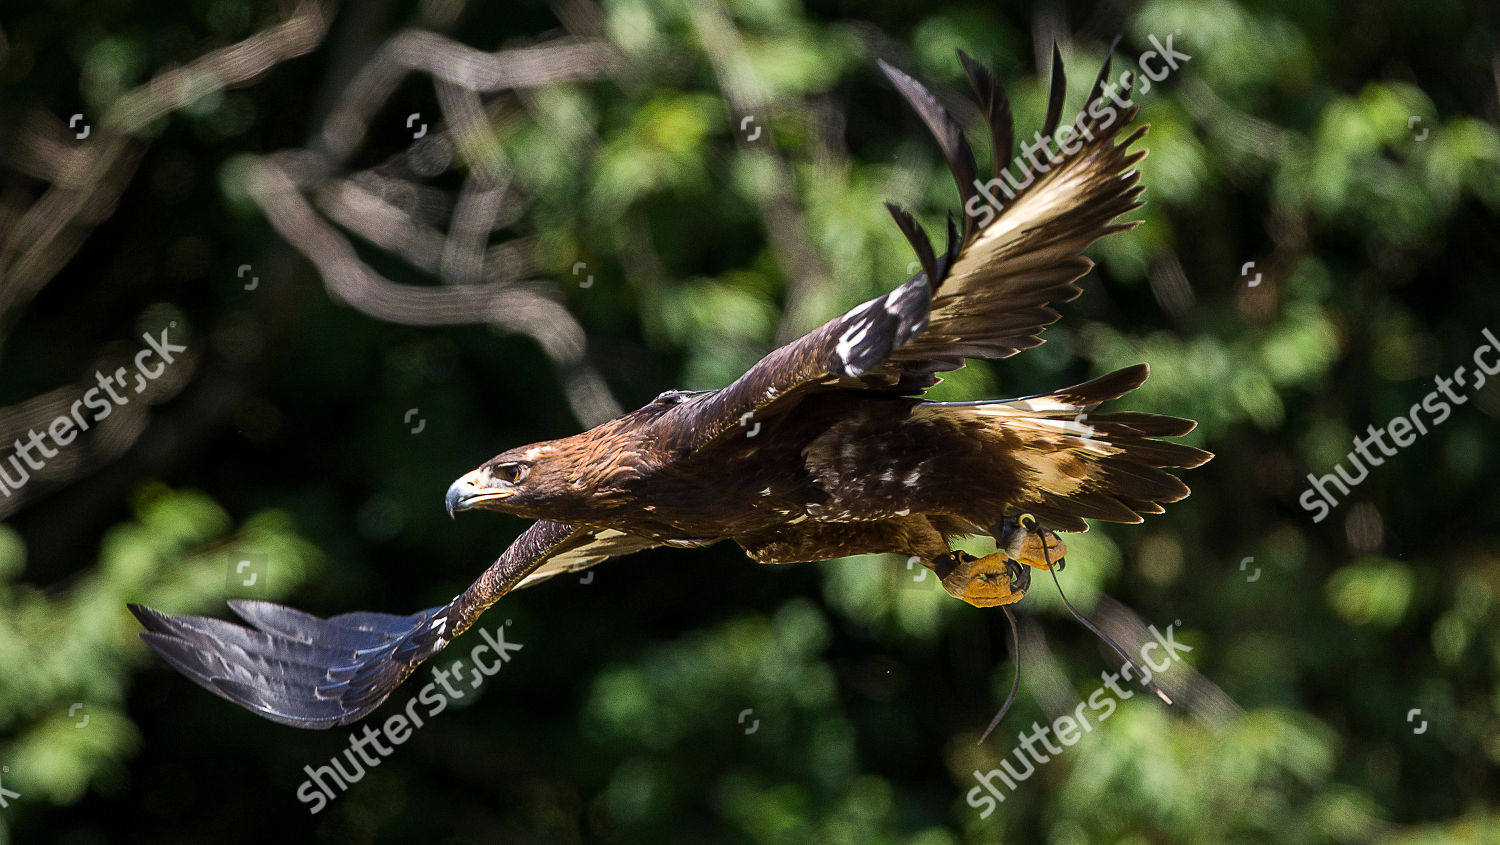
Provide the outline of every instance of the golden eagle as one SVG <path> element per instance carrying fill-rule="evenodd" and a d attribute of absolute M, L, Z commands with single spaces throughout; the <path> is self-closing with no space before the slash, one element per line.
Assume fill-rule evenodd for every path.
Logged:
<path fill-rule="evenodd" d="M 888 206 L 922 266 L 907 282 L 772 352 L 722 390 L 666 391 L 645 406 L 578 435 L 508 450 L 457 480 L 446 494 L 449 513 L 478 507 L 537 519 L 472 586 L 447 605 L 407 616 L 360 612 L 324 619 L 266 602 L 230 602 L 253 629 L 215 619 L 170 616 L 132 604 L 152 649 L 203 687 L 277 722 L 314 729 L 349 723 L 370 713 L 422 662 L 450 643 L 507 591 L 654 546 L 699 547 L 730 539 L 761 563 L 790 563 L 883 552 L 915 557 L 938 574 L 946 591 L 976 606 L 1009 605 L 1025 594 L 1029 568 L 1061 565 L 1064 548 L 1054 531 L 1086 531 L 1088 519 L 1132 523 L 1189 494 L 1187 486 L 1163 468 L 1193 468 L 1211 457 L 1205 451 L 1154 438 L 1184 435 L 1193 421 L 1145 413 L 1095 413 L 1098 406 L 1141 385 L 1148 371 L 1142 364 L 1047 394 L 997 401 L 930 402 L 920 394 L 969 358 L 1003 358 L 1040 344 L 1042 330 L 1060 317 L 1052 307 L 1081 294 L 1075 282 L 1093 266 L 1081 253 L 1094 239 L 1134 226 L 1116 219 L 1139 204 L 1136 142 L 1145 126 L 1120 139 L 1136 108 L 1107 84 L 1107 60 L 1085 107 L 1055 151 L 1045 143 L 1011 167 L 1013 133 L 1008 97 L 991 71 L 959 52 L 992 136 L 995 179 L 983 184 L 963 132 L 922 84 L 881 61 L 881 68 L 933 133 L 958 186 L 964 212 L 960 229 L 948 218 L 947 247 L 940 255 L 910 213 Z M 1059 126 L 1066 83 L 1057 50 L 1043 138 L 1052 139 Z M 997 552 L 978 558 L 949 548 L 951 539 L 978 533 L 996 538 Z"/>

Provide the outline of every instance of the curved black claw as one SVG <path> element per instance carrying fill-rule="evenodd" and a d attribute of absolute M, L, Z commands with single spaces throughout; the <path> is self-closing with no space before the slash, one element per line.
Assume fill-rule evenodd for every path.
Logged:
<path fill-rule="evenodd" d="M 1024 593 L 1029 589 L 1031 582 L 1031 568 L 1013 559 L 1007 559 L 1006 564 L 1010 582 L 1010 589 L 1015 592 Z"/>
<path fill-rule="evenodd" d="M 140 636 L 162 658 L 205 689 L 278 723 L 304 728 L 325 729 L 357 721 L 379 706 L 416 666 L 446 645 L 447 607 L 430 609 L 408 616 L 366 612 L 351 613 L 325 619 L 269 602 L 236 600 L 228 605 L 254 628 L 205 617 L 167 615 L 137 604 L 128 607 L 146 629 Z"/>

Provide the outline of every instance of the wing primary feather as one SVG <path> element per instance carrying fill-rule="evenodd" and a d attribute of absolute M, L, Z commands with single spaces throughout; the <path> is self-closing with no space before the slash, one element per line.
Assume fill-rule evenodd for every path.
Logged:
<path fill-rule="evenodd" d="M 905 237 L 912 246 L 925 272 L 930 290 L 935 288 L 942 276 L 939 275 L 935 256 L 930 239 L 918 221 L 907 211 L 895 203 L 887 202 L 886 206 Z"/>
<path fill-rule="evenodd" d="M 144 627 L 142 640 L 169 664 L 206 689 L 275 722 L 303 728 L 324 729 L 357 721 L 376 709 L 415 669 L 475 622 L 480 613 L 554 557 L 585 556 L 590 561 L 651 546 L 653 542 L 628 535 L 600 541 L 592 530 L 540 520 L 527 529 L 473 585 L 448 604 L 406 616 L 358 611 L 326 619 L 269 602 L 232 600 L 229 607 L 253 628 L 218 619 L 187 616 L 173 617 L 133 603 L 128 607 Z"/>
<path fill-rule="evenodd" d="M 951 210 L 946 219 L 947 248 L 937 259 L 937 270 L 940 279 L 945 276 L 960 251 L 962 244 L 955 225 Z"/>
<path fill-rule="evenodd" d="M 971 198 L 976 196 L 977 166 L 971 149 L 961 129 L 937 100 L 919 81 L 879 59 L 878 64 L 887 77 L 917 113 L 937 141 L 959 190 L 961 206 L 967 207 Z M 964 227 L 966 239 L 975 226 L 972 218 L 966 215 Z"/>
<path fill-rule="evenodd" d="M 998 178 L 1009 166 L 1013 156 L 1014 134 L 1013 119 L 1007 94 L 1002 83 L 989 69 L 959 49 L 958 54 L 974 91 L 982 107 L 992 140 L 993 177 Z"/>
<path fill-rule="evenodd" d="M 1054 42 L 1051 88 L 1046 119 L 1042 133 L 1043 137 L 1050 141 L 1054 134 L 1060 121 L 1066 89 L 1066 77 L 1059 46 Z"/>
<path fill-rule="evenodd" d="M 1127 98 L 1133 89 L 1135 78 L 1135 72 L 1128 70 L 1121 73 L 1121 83 L 1122 93 Z M 1127 120 L 1133 117 L 1137 109 L 1133 104 L 1125 116 Z"/>
<path fill-rule="evenodd" d="M 1104 95 L 1104 87 L 1110 71 L 1113 55 L 1123 35 L 1117 34 L 1110 44 L 1103 64 L 1086 103 L 1085 112 L 1089 117 L 1089 125 L 1095 128 L 1098 124 L 1098 118 L 1094 117 L 1095 111 L 1094 106 L 1101 101 Z"/>

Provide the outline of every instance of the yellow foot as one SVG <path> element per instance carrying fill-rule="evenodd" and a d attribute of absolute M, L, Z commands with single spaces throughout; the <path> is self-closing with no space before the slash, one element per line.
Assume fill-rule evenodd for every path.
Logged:
<path fill-rule="evenodd" d="M 1040 527 L 1035 517 L 1030 514 L 1022 514 L 1012 520 L 1007 520 L 1002 535 L 1001 546 L 1009 557 L 1039 569 L 1057 568 L 1060 572 L 1065 564 L 1066 546 L 1056 533 Z"/>
<path fill-rule="evenodd" d="M 976 607 L 992 607 L 1014 603 L 1023 598 L 1030 581 L 1029 572 L 999 550 L 980 559 L 961 551 L 954 551 L 936 561 L 935 569 L 942 581 L 944 588 L 952 595 Z"/>

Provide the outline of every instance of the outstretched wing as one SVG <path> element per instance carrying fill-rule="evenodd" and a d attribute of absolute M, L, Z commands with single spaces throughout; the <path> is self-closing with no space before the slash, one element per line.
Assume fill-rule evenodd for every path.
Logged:
<path fill-rule="evenodd" d="M 325 619 L 270 602 L 233 600 L 229 606 L 253 628 L 213 618 L 168 615 L 133 603 L 130 609 L 146 629 L 140 636 L 158 655 L 204 688 L 273 721 L 298 727 L 324 729 L 357 721 L 378 707 L 417 667 L 470 627 L 483 611 L 510 590 L 560 572 L 592 565 L 607 558 L 653 546 L 652 541 L 614 531 L 539 521 L 530 526 L 473 585 L 447 605 L 404 616 L 360 611 Z"/>
<path fill-rule="evenodd" d="M 887 295 L 869 301 L 771 353 L 728 388 L 682 399 L 666 416 L 692 421 L 689 450 L 698 450 L 751 420 L 772 420 L 810 392 L 846 389 L 913 395 L 936 383 L 936 373 L 961 368 L 966 357 L 1003 358 L 1041 343 L 1041 331 L 1060 316 L 1051 306 L 1074 299 L 1082 291 L 1073 283 L 1093 266 L 1081 252 L 1098 237 L 1136 225 L 1114 220 L 1139 205 L 1138 173 L 1131 167 L 1146 153 L 1127 150 L 1146 131 L 1143 126 L 1121 141 L 1117 137 L 1135 115 L 1135 107 L 1106 96 L 1107 60 L 1065 146 L 1053 153 L 1051 147 L 1022 158 L 1011 168 L 1013 131 L 1008 101 L 1000 83 L 986 68 L 959 52 L 989 126 L 993 142 L 995 179 L 980 186 L 974 157 L 960 129 L 922 84 L 882 62 L 882 69 L 935 135 L 957 184 L 965 212 L 961 232 L 949 220 L 947 250 L 938 256 L 916 219 L 895 205 L 888 206 L 924 269 Z M 1051 138 L 1059 125 L 1065 82 L 1060 56 L 1054 49 L 1053 80 L 1044 135 Z"/>
<path fill-rule="evenodd" d="M 530 587 L 561 574 L 577 572 L 603 562 L 609 558 L 632 553 L 659 545 L 657 542 L 613 529 L 597 529 L 578 529 L 590 534 L 590 539 L 584 544 L 566 552 L 550 556 L 513 587 L 519 589 Z"/>

